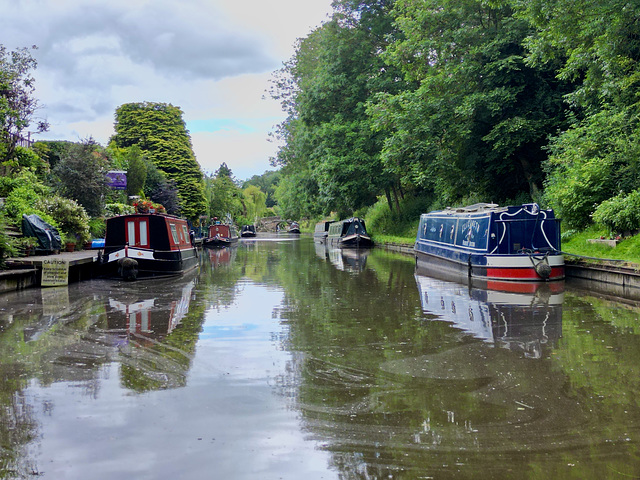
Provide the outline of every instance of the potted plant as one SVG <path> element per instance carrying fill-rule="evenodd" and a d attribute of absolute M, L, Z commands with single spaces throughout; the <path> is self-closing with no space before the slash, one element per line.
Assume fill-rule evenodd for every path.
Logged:
<path fill-rule="evenodd" d="M 15 239 L 15 245 L 18 251 L 26 257 L 30 256 L 34 252 L 37 245 L 37 239 L 34 237 L 25 236 L 27 237 L 20 237 Z"/>
<path fill-rule="evenodd" d="M 65 246 L 65 250 L 68 252 L 73 252 L 75 249 L 76 244 L 77 240 L 75 235 L 71 234 L 63 234 L 62 237 L 62 242 Z"/>

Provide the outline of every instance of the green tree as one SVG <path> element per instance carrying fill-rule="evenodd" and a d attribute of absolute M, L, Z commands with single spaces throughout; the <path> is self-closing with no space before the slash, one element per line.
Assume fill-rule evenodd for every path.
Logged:
<path fill-rule="evenodd" d="M 60 195 L 74 200 L 84 207 L 88 214 L 94 217 L 100 216 L 103 210 L 104 198 L 109 191 L 106 174 L 109 168 L 109 162 L 103 149 L 92 139 L 88 139 L 80 143 L 69 144 L 67 150 L 62 155 L 59 162 L 52 171 L 54 190 Z"/>
<path fill-rule="evenodd" d="M 261 217 L 267 209 L 266 204 L 266 194 L 255 185 L 250 185 L 242 191 L 243 195 L 244 217 L 253 222 L 257 217 Z"/>
<path fill-rule="evenodd" d="M 543 178 L 541 164 L 548 157 L 544 149 L 548 135 L 564 125 L 563 94 L 567 92 L 566 86 L 557 80 L 552 65 L 536 69 L 527 65 L 523 41 L 532 30 L 528 22 L 515 18 L 509 5 L 505 1 L 485 2 L 477 0 L 397 0 L 395 7 L 396 23 L 405 35 L 389 47 L 384 55 L 389 62 L 402 70 L 406 78 L 417 83 L 416 90 L 409 89 L 395 95 L 378 94 L 368 110 L 375 120 L 375 127 L 386 135 L 383 157 L 387 167 L 407 177 L 406 181 L 438 195 L 442 201 L 448 203 L 475 196 L 495 201 L 511 199 L 526 191 L 530 198 L 539 199 Z"/>
<path fill-rule="evenodd" d="M 189 135 L 182 117 L 182 111 L 171 104 L 144 102 L 142 103 L 131 103 L 122 105 L 116 110 L 115 133 L 111 140 L 120 148 L 138 146 L 143 154 L 171 180 L 175 182 L 179 195 L 182 214 L 189 219 L 195 219 L 205 211 L 206 207 L 204 192 L 203 174 L 193 152 Z"/>
<path fill-rule="evenodd" d="M 373 93 L 384 91 L 395 93 L 404 85 L 396 68 L 385 65 L 379 54 L 397 32 L 389 14 L 394 1 L 387 0 L 340 0 L 333 3 L 334 13 L 331 19 L 300 42 L 292 59 L 279 74 L 273 96 L 281 101 L 288 117 L 279 127 L 276 134 L 287 143 L 279 152 L 274 164 L 289 167 L 283 171 L 283 176 L 294 175 L 295 179 L 291 183 L 298 185 L 316 183 L 317 200 L 310 202 L 302 201 L 297 207 L 318 204 L 324 213 L 336 209 L 343 216 L 375 202 L 377 195 L 397 183 L 397 178 L 381 163 L 382 136 L 372 130 L 370 121 L 366 115 L 366 102 Z"/>
<path fill-rule="evenodd" d="M 243 183 L 243 188 L 246 188 L 251 185 L 257 186 L 260 190 L 266 194 L 266 198 L 265 203 L 267 208 L 272 208 L 276 204 L 275 195 L 275 190 L 281 177 L 281 171 L 266 171 L 261 175 L 255 175 Z"/>
<path fill-rule="evenodd" d="M 205 177 L 206 192 L 210 217 L 217 217 L 223 219 L 229 214 L 233 219 L 244 213 L 244 208 L 241 201 L 242 192 L 233 179 L 233 173 L 225 163 L 222 163 L 214 175 Z"/>
<path fill-rule="evenodd" d="M 546 196 L 548 202 L 557 209 L 569 226 L 581 228 L 591 223 L 591 216 L 599 203 L 619 194 L 629 194 L 635 190 L 640 179 L 640 104 L 637 92 L 640 86 L 640 39 L 637 19 L 640 15 L 640 4 L 613 0 L 590 2 L 583 0 L 533 0 L 527 2 L 513 1 L 517 14 L 535 27 L 526 42 L 530 50 L 528 61 L 535 66 L 557 65 L 557 76 L 572 83 L 572 90 L 566 97 L 573 114 L 571 127 L 562 131 L 552 139 L 550 146 L 550 159 L 546 166 L 548 173 Z"/>
<path fill-rule="evenodd" d="M 9 52 L 4 45 L 0 45 L 0 159 L 4 161 L 11 160 L 26 128 L 30 126 L 39 104 L 33 95 L 35 90 L 35 80 L 31 73 L 38 65 L 27 48 L 22 48 Z M 47 121 L 37 121 L 37 132 L 45 132 L 48 128 Z"/>

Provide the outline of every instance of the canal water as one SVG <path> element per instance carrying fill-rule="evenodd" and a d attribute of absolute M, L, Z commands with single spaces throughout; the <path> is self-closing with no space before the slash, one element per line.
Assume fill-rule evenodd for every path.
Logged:
<path fill-rule="evenodd" d="M 32 289 L 0 296 L 0 479 L 305 479 L 539 479 L 562 478 L 591 479 L 636 478 L 640 477 L 640 307 L 630 302 L 613 300 L 561 283 L 530 291 L 493 286 L 478 288 L 416 272 L 412 257 L 376 249 L 368 251 L 328 250 L 309 239 L 284 236 L 243 242 L 231 249 L 204 251 L 198 270 L 180 279 L 133 282 L 93 280 L 62 288 Z"/>

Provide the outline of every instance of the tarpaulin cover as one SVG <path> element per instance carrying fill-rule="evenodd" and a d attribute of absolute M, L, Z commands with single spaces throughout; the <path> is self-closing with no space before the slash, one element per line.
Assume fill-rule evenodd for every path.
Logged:
<path fill-rule="evenodd" d="M 60 235 L 56 228 L 45 222 L 42 218 L 35 214 L 30 215 L 23 215 L 22 222 L 22 232 L 24 236 L 34 237 L 38 239 L 38 244 L 36 248 L 36 252 L 50 252 L 61 249 L 62 244 Z"/>

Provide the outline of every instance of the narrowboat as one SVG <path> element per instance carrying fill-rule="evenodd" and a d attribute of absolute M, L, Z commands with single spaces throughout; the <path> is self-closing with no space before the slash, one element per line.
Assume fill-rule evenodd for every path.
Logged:
<path fill-rule="evenodd" d="M 502 207 L 484 203 L 456 209 L 450 208 L 421 215 L 414 249 L 418 265 L 458 272 L 467 276 L 496 281 L 534 282 L 564 279 L 564 258 L 561 252 L 560 239 L 560 220 L 555 218 L 553 210 L 540 209 L 536 203 Z"/>
<path fill-rule="evenodd" d="M 300 228 L 298 223 L 296 222 L 291 222 L 288 227 L 288 233 L 295 234 L 300 234 Z"/>
<path fill-rule="evenodd" d="M 239 237 L 235 226 L 228 224 L 215 223 L 217 224 L 210 225 L 207 237 L 203 239 L 203 246 L 209 248 L 219 248 L 229 246 L 238 241 Z"/>
<path fill-rule="evenodd" d="M 332 246 L 345 247 L 368 247 L 373 246 L 373 242 L 367 233 L 364 220 L 357 217 L 353 217 L 348 219 L 330 223 L 327 236 L 327 243 Z"/>
<path fill-rule="evenodd" d="M 106 230 L 104 247 L 100 253 L 100 262 L 105 276 L 115 276 L 128 280 L 134 280 L 140 277 L 152 277 L 182 274 L 198 265 L 198 258 L 196 248 L 191 242 L 187 221 L 171 215 L 152 213 L 139 213 L 112 217 L 106 220 Z"/>
<path fill-rule="evenodd" d="M 325 242 L 327 237 L 330 224 L 334 221 L 322 221 L 315 224 L 314 235 L 314 240 L 320 242 Z"/>
<path fill-rule="evenodd" d="M 254 225 L 244 225 L 241 229 L 241 231 L 240 236 L 245 238 L 254 237 L 256 236 L 256 230 Z"/>

